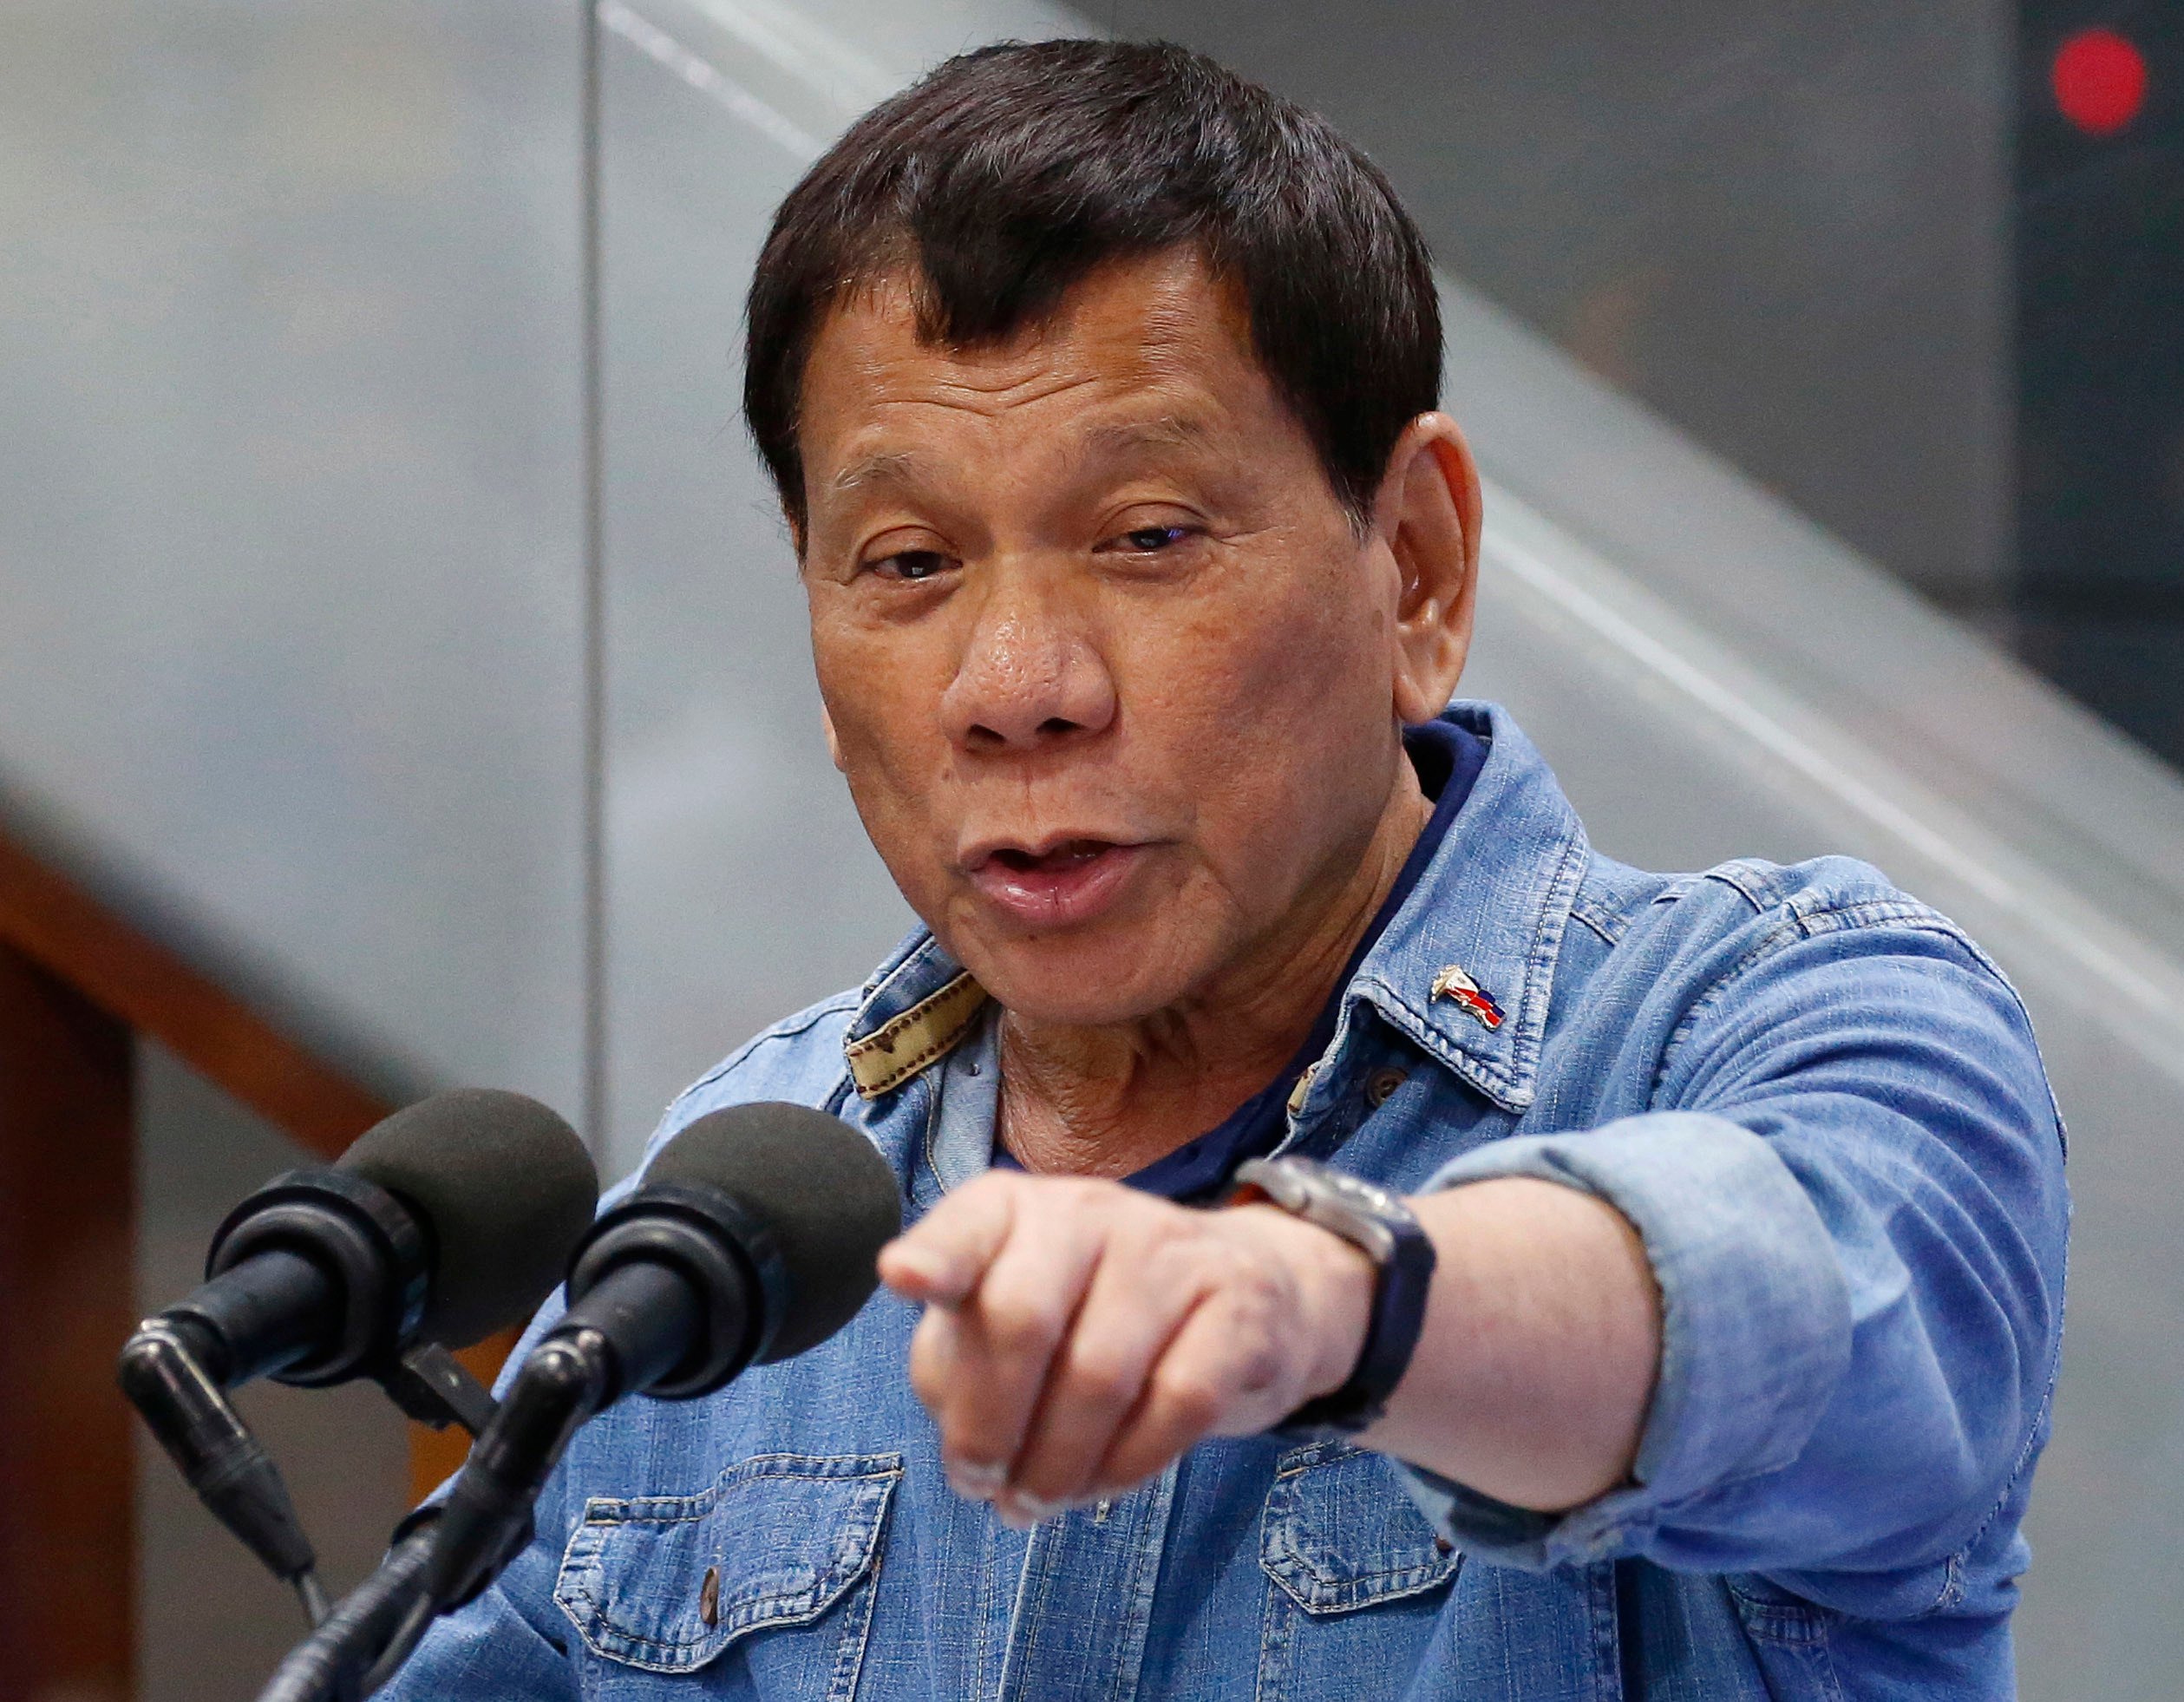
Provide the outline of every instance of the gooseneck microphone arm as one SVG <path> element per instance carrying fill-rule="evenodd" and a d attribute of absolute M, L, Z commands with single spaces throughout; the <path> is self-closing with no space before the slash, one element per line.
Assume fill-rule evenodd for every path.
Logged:
<path fill-rule="evenodd" d="M 325 1600 L 316 1576 L 316 1556 L 276 1464 L 230 1402 L 219 1384 L 206 1369 L 212 1346 L 190 1319 L 164 1313 L 141 1326 L 126 1347 L 120 1371 L 122 1388 L 203 1504 L 276 1575 L 296 1590 L 309 1620 L 315 1625 L 325 1617 Z"/>
<path fill-rule="evenodd" d="M 390 1677 L 436 1615 L 462 1605 L 488 1586 L 532 1538 L 534 1502 L 579 1426 L 628 1393 L 644 1391 L 671 1399 L 707 1392 L 725 1384 L 762 1351 L 788 1306 L 787 1274 L 767 1222 L 729 1194 L 710 1187 L 653 1183 L 602 1216 L 579 1249 L 570 1273 L 571 1307 L 528 1356 L 441 1506 L 406 1541 L 424 1540 L 426 1558 L 414 1566 L 398 1544 L 399 1577 L 376 1575 L 284 1662 L 260 1702 L 347 1702 Z M 376 1609 L 389 1596 L 401 1599 L 402 1612 L 351 1610 L 369 1594 Z"/>
<path fill-rule="evenodd" d="M 626 1393 L 655 1387 L 686 1354 L 689 1339 L 703 1320 L 706 1301 L 683 1272 L 661 1263 L 638 1263 L 620 1269 L 589 1293 L 532 1353 L 450 1492 L 436 1522 L 433 1556 L 423 1581 L 437 1608 L 456 1606 L 481 1591 L 530 1538 L 532 1508 L 579 1426 Z"/>
<path fill-rule="evenodd" d="M 430 1552 L 433 1534 L 429 1524 L 400 1537 L 376 1572 L 324 1617 L 311 1636 L 291 1651 L 261 1697 L 261 1702 L 308 1702 L 311 1699 L 335 1699 L 346 1702 L 369 1695 L 391 1673 L 415 1639 L 415 1632 L 404 1630 L 424 1598 L 417 1584 Z M 383 1659 L 381 1651 L 400 1650 Z"/>
<path fill-rule="evenodd" d="M 531 1540 L 535 1500 L 579 1425 L 610 1402 L 611 1352 L 597 1330 L 581 1326 L 572 1333 L 559 1329 L 535 1349 L 474 1448 L 445 1504 L 428 1511 L 394 1546 L 378 1570 L 333 1610 L 283 1662 L 259 1702 L 349 1702 L 369 1694 L 395 1673 L 436 1615 L 481 1592 Z"/>

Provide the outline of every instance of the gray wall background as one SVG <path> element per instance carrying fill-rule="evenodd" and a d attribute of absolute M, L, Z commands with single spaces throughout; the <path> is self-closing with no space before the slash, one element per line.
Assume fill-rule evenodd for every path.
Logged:
<path fill-rule="evenodd" d="M 2011 165 L 2016 8 L 1991 0 L 1587 0 L 1580 6 L 1351 0 L 1340 7 L 1254 0 L 1087 0 L 1083 10 L 1124 34 L 1166 36 L 1202 49 L 1333 118 L 1386 169 L 1427 232 L 1440 263 L 1860 549 L 1952 606 L 1998 618 L 2011 566 Z"/>
<path fill-rule="evenodd" d="M 327 1051 L 396 1094 L 451 1073 L 518 1086 L 572 1109 L 582 1103 L 584 623 L 577 98 L 580 15 L 520 0 L 311 0 L 286 5 L 22 0 L 0 19 L 0 795 L 14 819 Z"/>
<path fill-rule="evenodd" d="M 805 160 L 852 114 L 945 53 L 982 39 L 1082 28 L 1064 13 L 991 0 L 604 0 L 591 108 L 583 14 L 566 7 L 448 0 L 23 0 L 0 22 L 0 428 L 10 476 L 0 517 L 0 809 L 104 893 L 390 1094 L 469 1080 L 523 1087 L 585 1121 L 610 1173 L 629 1164 L 668 1096 L 756 1026 L 861 975 L 906 920 L 825 763 L 789 553 L 735 416 L 736 311 L 762 217 Z M 2184 1673 L 2184 1581 L 2163 1564 L 2184 1520 L 2184 1277 L 2174 1253 L 2184 1182 L 2184 788 L 1744 478 L 1453 284 L 1449 391 L 1494 482 L 1478 690 L 1508 700 L 1557 763 L 1605 849 L 1657 864 L 1852 848 L 1960 915 L 2024 985 L 2076 1126 L 2080 1224 L 2070 1378 L 2035 1518 L 2040 1555 L 2024 1621 L 2028 1695 L 2169 1696 Z M 1976 522 L 1998 464 L 1991 398 L 1958 381 L 1994 332 L 1974 191 L 1993 160 L 1978 134 L 1929 169 L 1939 88 L 1975 101 L 1984 28 L 1782 5 L 1738 12 L 1590 7 L 1557 25 L 1464 6 L 1401 27 L 1389 10 L 1179 8 L 1163 20 L 1329 109 L 1388 163 L 1459 271 L 1545 304 L 1536 317 L 1847 534 L 1911 561 L 1936 586 L 1979 583 L 1998 547 Z M 239 1692 L 287 1639 L 287 1619 L 147 1474 L 147 1695 Z M 145 1105 L 147 1297 L 179 1287 L 220 1205 L 284 1161 L 273 1138 L 155 1059 Z M 271 1400 L 342 1578 L 392 1521 L 402 1476 L 383 1416 L 367 1404 L 287 1409 Z M 1661 345 L 1585 338 L 1638 321 L 1576 304 L 1658 251 L 1703 296 L 1714 242 L 1772 263 L 1782 294 L 1723 298 Z M 1905 480 L 1860 482 L 1826 457 L 1901 415 Z M 1577 252 L 1524 252 L 1534 213 L 1600 232 Z M 1780 382 L 1735 384 L 1709 353 L 1736 337 Z M 1784 257 L 1808 225 L 1831 234 L 1814 276 Z M 1900 344 L 1873 327 L 1911 302 L 1933 316 Z M 586 309 L 586 191 L 596 187 L 598 292 Z M 1815 206 L 1768 202 L 1796 166 Z"/>

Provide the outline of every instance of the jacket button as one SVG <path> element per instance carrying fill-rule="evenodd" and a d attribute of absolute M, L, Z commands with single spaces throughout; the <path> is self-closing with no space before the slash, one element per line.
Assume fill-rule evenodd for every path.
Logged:
<path fill-rule="evenodd" d="M 1377 1110 L 1407 1081 L 1407 1071 L 1388 1065 L 1373 1070 L 1367 1078 L 1364 1087 L 1364 1097 L 1369 1107 Z"/>
<path fill-rule="evenodd" d="M 709 1567 L 703 1574 L 699 1594 L 699 1612 L 701 1619 L 708 1627 L 716 1627 L 719 1616 L 719 1572 L 717 1567 Z"/>

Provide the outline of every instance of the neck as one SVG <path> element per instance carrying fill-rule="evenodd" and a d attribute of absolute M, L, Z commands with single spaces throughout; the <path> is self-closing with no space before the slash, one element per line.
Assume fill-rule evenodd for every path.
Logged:
<path fill-rule="evenodd" d="M 1000 1022 L 1001 1138 L 1010 1153 L 1031 1172 L 1113 1177 L 1130 1175 L 1203 1135 L 1270 1083 L 1304 1044 L 1433 812 L 1406 757 L 1398 761 L 1396 785 L 1360 855 L 1353 855 L 1275 936 L 1226 969 L 1206 991 L 1146 1017 L 1097 1028 L 1035 1024 L 1004 1011 Z"/>

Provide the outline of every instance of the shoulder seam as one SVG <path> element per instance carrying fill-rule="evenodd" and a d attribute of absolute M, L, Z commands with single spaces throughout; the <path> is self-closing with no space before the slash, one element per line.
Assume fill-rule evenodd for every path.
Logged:
<path fill-rule="evenodd" d="M 1894 926 L 1948 941 L 1961 952 L 1965 967 L 1992 980 L 2011 1001 L 2037 1047 L 2037 1035 L 2021 996 L 1997 963 L 1951 919 L 1920 901 L 1892 889 L 1889 893 L 1828 900 L 1806 909 L 1801 901 L 1805 895 L 1793 893 L 1758 913 L 1757 920 L 1776 913 L 1781 920 L 1765 931 L 1737 960 L 1722 972 L 1690 1005 L 1663 1046 L 1651 1086 L 1657 1091 L 1672 1055 L 1712 1005 L 1743 974 L 1795 940 L 1813 939 L 1824 933 L 1853 931 L 1860 927 Z M 1720 878 L 1750 901 L 1752 895 L 1739 884 L 1710 870 L 1706 878 Z M 2049 1099 L 2059 1134 L 2064 1125 L 2050 1083 Z"/>
<path fill-rule="evenodd" d="M 1629 928 L 1628 918 L 1618 913 L 1609 911 L 1586 900 L 1580 900 L 1573 905 L 1570 914 L 1573 920 L 1586 926 L 1612 948 L 1618 945 Z"/>
<path fill-rule="evenodd" d="M 1657 1088 L 1670 1057 L 1718 998 L 1745 973 L 1791 943 L 1836 929 L 1815 925 L 1847 918 L 1847 927 L 1857 927 L 1859 912 L 1886 909 L 1886 913 L 1865 919 L 1874 924 L 1898 921 L 1969 946 L 1975 966 L 1994 973 L 1992 966 L 1948 920 L 1907 898 L 1863 898 L 1803 909 L 1794 894 L 1756 910 L 1756 919 L 1779 918 L 1694 999 L 1664 1044 L 1654 1082 Z M 1716 871 L 1709 871 L 1707 879 L 1719 879 L 1749 902 L 1756 902 L 1748 888 Z"/>
<path fill-rule="evenodd" d="M 775 1024 L 752 1037 L 670 1100 L 670 1111 L 692 1095 L 716 1083 L 748 1061 L 760 1048 L 769 1044 L 794 1039 L 806 1033 L 831 1016 L 853 1013 L 860 1001 L 855 992 L 841 992 Z"/>
<path fill-rule="evenodd" d="M 1705 871 L 1697 878 L 1714 881 L 1729 887 L 1743 897 L 1756 915 L 1763 915 L 1769 909 L 1784 902 L 1782 898 L 1762 899 L 1755 889 L 1759 883 L 1752 879 L 1756 872 L 1752 864 L 1745 860 L 1734 860 Z"/>

